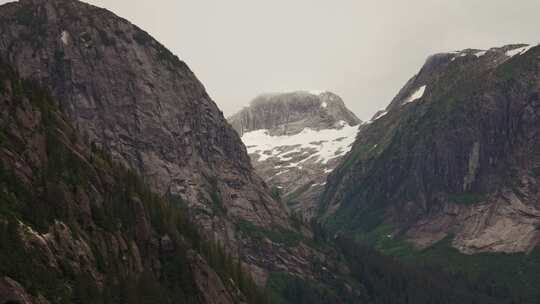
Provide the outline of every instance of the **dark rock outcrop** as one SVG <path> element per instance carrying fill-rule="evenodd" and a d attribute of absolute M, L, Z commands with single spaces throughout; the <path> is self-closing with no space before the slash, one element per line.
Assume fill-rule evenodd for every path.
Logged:
<path fill-rule="evenodd" d="M 351 111 L 347 109 L 342 99 L 338 96 L 330 92 L 319 92 L 297 91 L 298 92 L 265 94 L 259 96 L 252 101 L 250 105 L 228 119 L 233 128 L 242 136 L 246 132 L 263 129 L 268 130 L 270 135 L 288 135 L 300 133 L 304 128 L 310 128 L 316 130 L 332 128 L 341 121 L 343 121 L 352 126 L 362 123 Z"/>

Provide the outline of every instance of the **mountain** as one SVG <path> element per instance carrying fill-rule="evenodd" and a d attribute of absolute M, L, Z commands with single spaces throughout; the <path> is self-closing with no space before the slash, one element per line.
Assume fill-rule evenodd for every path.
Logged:
<path fill-rule="evenodd" d="M 340 97 L 330 92 L 319 92 L 297 91 L 299 92 L 267 94 L 255 98 L 250 105 L 228 119 L 235 130 L 240 134 L 251 158 L 253 166 L 269 185 L 273 186 L 292 211 L 307 220 L 311 219 L 317 212 L 317 204 L 325 183 L 327 174 L 335 168 L 343 155 L 348 152 L 361 122 L 352 112 L 348 110 Z"/>
<path fill-rule="evenodd" d="M 105 10 L 76 1 L 62 0 L 49 1 L 31 0 L 4 5 L 0 13 L 0 27 L 2 31 L 0 55 L 5 61 L 13 64 L 23 78 L 29 77 L 50 90 L 62 109 L 73 123 L 89 140 L 111 151 L 114 158 L 145 176 L 152 187 L 161 193 L 182 197 L 202 213 L 213 215 L 210 192 L 217 191 L 231 218 L 243 218 L 259 226 L 286 225 L 286 213 L 268 194 L 262 182 L 253 172 L 246 152 L 238 136 L 228 125 L 222 114 L 188 66 L 146 33 L 129 22 Z M 221 225 L 216 231 L 226 229 L 225 223 L 212 223 L 211 218 L 205 218 L 208 225 Z"/>
<path fill-rule="evenodd" d="M 114 159 L 141 174 L 152 189 L 161 194 L 186 201 L 196 222 L 204 228 L 205 234 L 220 241 L 236 255 L 260 257 L 248 251 L 250 247 L 242 243 L 251 241 L 237 230 L 238 222 L 245 221 L 262 229 L 291 229 L 286 210 L 270 196 L 269 190 L 251 167 L 245 148 L 236 132 L 228 125 L 221 112 L 207 94 L 202 85 L 187 66 L 158 42 L 136 26 L 108 11 L 78 1 L 62 0 L 48 1 L 32 0 L 6 4 L 0 8 L 0 58 L 13 65 L 23 78 L 28 78 L 50 90 L 59 107 L 84 138 L 111 153 Z M 262 260 L 251 263 L 267 263 Z M 248 248 L 241 253 L 239 248 Z"/>
<path fill-rule="evenodd" d="M 540 191 L 540 94 L 540 48 L 533 45 L 510 45 L 486 50 L 469 49 L 458 52 L 439 54 L 429 57 L 419 73 L 411 78 L 386 109 L 380 112 L 367 124 L 362 125 L 352 149 L 329 177 L 321 202 L 324 206 L 320 215 L 329 228 L 353 233 L 359 237 L 371 238 L 379 248 L 397 245 L 390 252 L 401 254 L 424 255 L 418 249 L 434 253 L 446 248 L 441 258 L 457 257 L 451 269 L 461 269 L 470 262 L 476 264 L 465 271 L 473 271 L 485 266 L 494 271 L 509 271 L 500 276 L 518 288 L 532 284 L 537 286 L 538 244 L 540 240 Z M 533 290 L 535 302 L 540 295 Z"/>
<path fill-rule="evenodd" d="M 88 146 L 60 111 L 48 92 L 33 83 L 21 79 L 11 67 L 0 63 L 0 261 L 0 303 L 46 304 L 51 303 L 169 303 L 182 301 L 193 303 L 236 303 L 246 301 L 256 302 L 262 295 L 252 281 L 231 261 L 221 263 L 216 261 L 229 259 L 218 244 L 202 237 L 194 224 L 190 222 L 183 201 L 168 201 L 153 193 L 134 172 L 113 161 L 110 155 L 96 146 Z M 246 282 L 239 286 L 230 282 Z"/>

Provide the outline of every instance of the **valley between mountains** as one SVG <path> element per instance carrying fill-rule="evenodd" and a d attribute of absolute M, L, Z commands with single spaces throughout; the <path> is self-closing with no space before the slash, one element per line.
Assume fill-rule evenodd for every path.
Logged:
<path fill-rule="evenodd" d="M 433 55 L 387 106 L 369 121 L 361 121 L 338 95 L 329 91 L 302 91 L 260 94 L 236 115 L 226 118 L 187 64 L 139 27 L 105 9 L 74 0 L 23 0 L 0 6 L 0 304 L 97 303 L 288 303 L 537 303 L 540 299 L 540 134 L 540 47 L 518 44 L 483 50 L 470 49 Z"/>

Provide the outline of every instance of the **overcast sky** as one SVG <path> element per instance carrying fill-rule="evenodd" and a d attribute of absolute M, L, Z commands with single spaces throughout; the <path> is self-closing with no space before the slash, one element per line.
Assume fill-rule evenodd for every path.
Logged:
<path fill-rule="evenodd" d="M 540 0 L 376 0 L 370 1 L 354 0 L 102 0 L 88 0 L 92 4 L 109 9 L 143 28 L 169 48 L 188 64 L 226 115 L 230 115 L 249 103 L 259 93 L 299 90 L 329 90 L 341 95 L 348 107 L 363 119 L 369 119 L 376 110 L 384 108 L 406 81 L 418 71 L 428 55 L 438 52 L 469 48 L 487 48 L 517 42 L 535 43 L 540 41 Z"/>

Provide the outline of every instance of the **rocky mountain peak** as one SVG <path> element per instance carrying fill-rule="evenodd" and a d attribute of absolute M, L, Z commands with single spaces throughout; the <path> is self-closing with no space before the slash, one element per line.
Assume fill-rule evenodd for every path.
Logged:
<path fill-rule="evenodd" d="M 352 112 L 347 109 L 342 99 L 334 93 L 321 91 L 298 91 L 289 93 L 263 94 L 254 99 L 249 106 L 228 120 L 241 135 L 255 168 L 268 184 L 281 193 L 282 198 L 292 210 L 306 219 L 313 218 L 318 208 L 318 198 L 325 184 L 327 174 L 335 168 L 343 156 L 348 152 L 357 132 L 360 121 Z"/>
<path fill-rule="evenodd" d="M 436 84 L 439 79 L 450 70 L 457 72 L 460 70 L 465 70 L 469 73 L 474 73 L 479 74 L 493 69 L 503 64 L 515 56 L 520 55 L 526 52 L 536 45 L 522 44 L 511 44 L 500 47 L 496 47 L 485 50 L 468 48 L 460 51 L 445 52 L 431 55 L 427 58 L 425 63 L 417 74 L 412 77 L 398 93 L 385 110 L 378 113 L 372 118 L 377 119 L 387 112 L 397 110 L 402 106 L 410 102 L 419 101 L 425 96 L 429 95 L 432 87 Z"/>
<path fill-rule="evenodd" d="M 263 94 L 255 98 L 250 105 L 228 119 L 232 126 L 241 136 L 247 132 L 263 129 L 268 130 L 269 134 L 274 135 L 291 135 L 300 133 L 305 128 L 317 130 L 335 128 L 340 128 L 343 122 L 350 126 L 358 125 L 361 121 L 350 111 L 346 107 L 342 99 L 337 95 L 331 92 L 325 91 L 295 91 L 297 92 Z"/>

